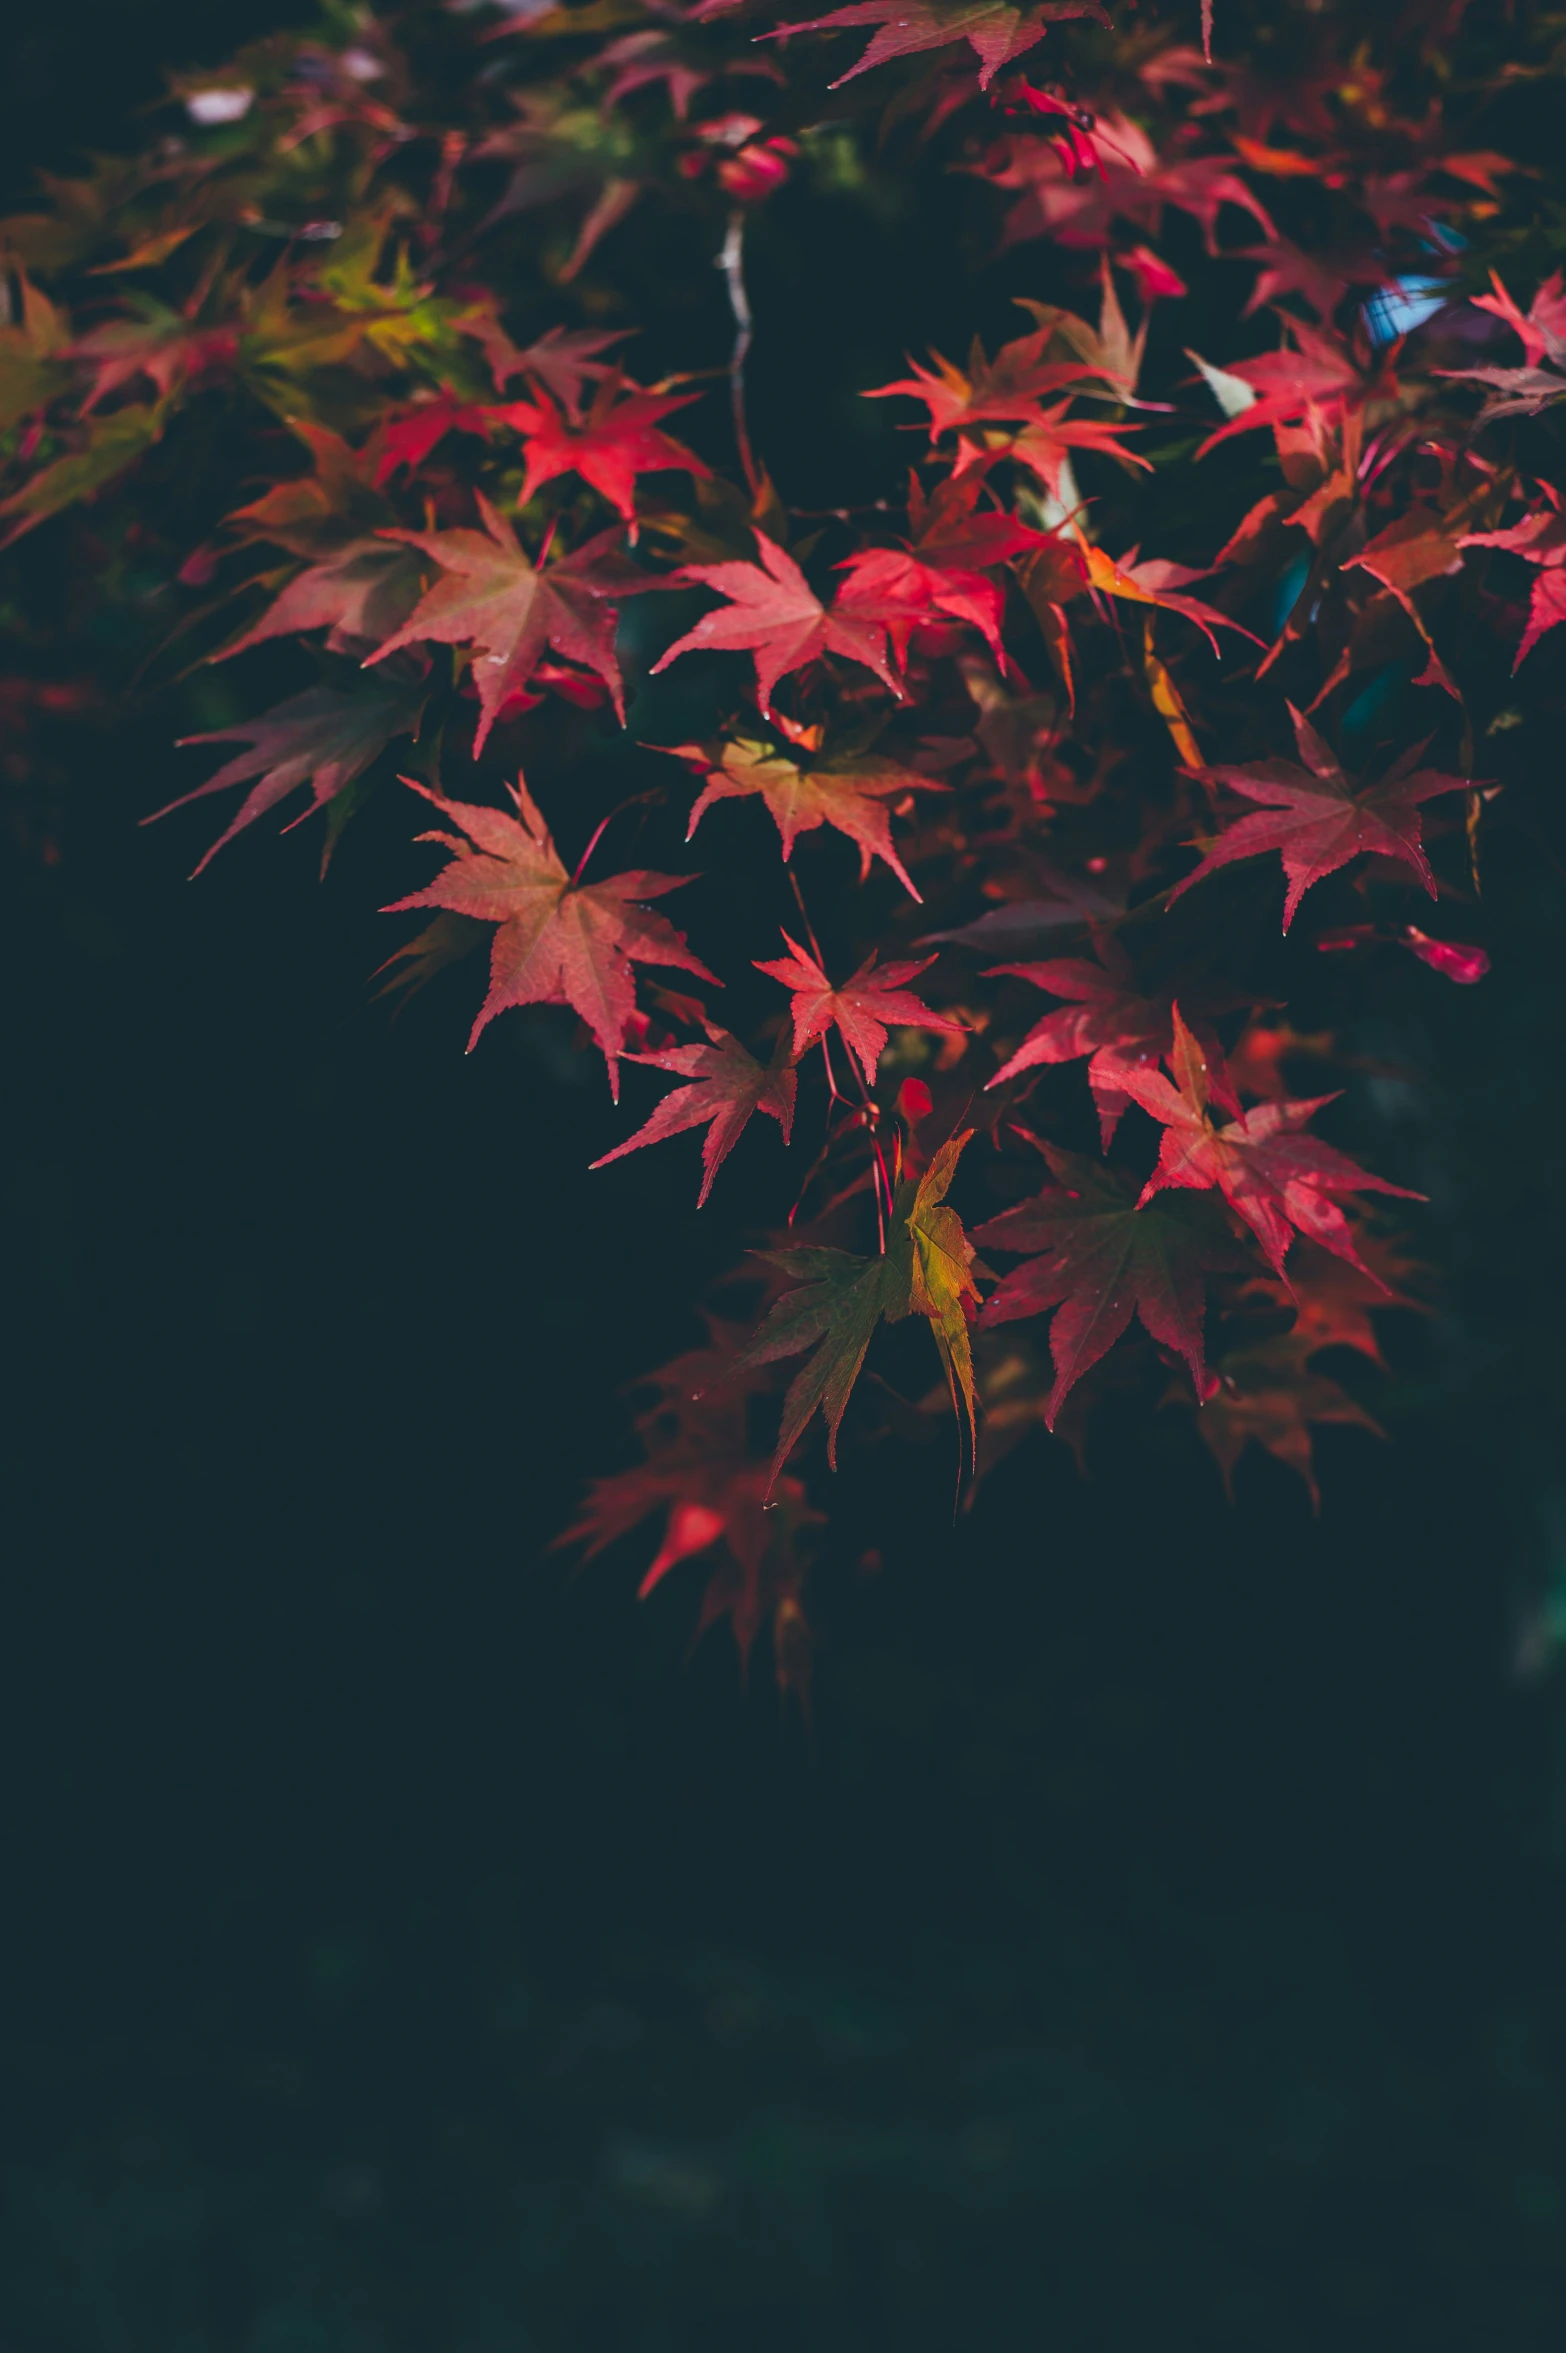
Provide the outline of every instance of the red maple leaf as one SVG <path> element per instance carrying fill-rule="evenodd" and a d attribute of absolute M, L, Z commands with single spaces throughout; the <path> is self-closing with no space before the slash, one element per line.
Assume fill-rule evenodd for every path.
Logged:
<path fill-rule="evenodd" d="M 1092 450 L 1112 458 L 1121 465 L 1151 471 L 1150 461 L 1122 446 L 1122 436 L 1139 428 L 1133 423 L 1116 423 L 1066 415 L 1067 404 L 1061 401 L 1042 413 L 1037 421 L 1026 426 L 1006 445 L 1006 454 L 1029 469 L 1043 483 L 1053 499 L 1064 505 L 1065 466 L 1072 450 Z M 979 453 L 965 449 L 958 462 L 959 471 Z"/>
<path fill-rule="evenodd" d="M 1401 1287 L 1410 1281 L 1428 1281 L 1430 1270 L 1408 1255 L 1404 1242 L 1356 1219 L 1353 1223 L 1360 1264 L 1347 1263 L 1304 1242 L 1298 1245 L 1288 1279 L 1260 1273 L 1240 1287 L 1239 1299 L 1293 1312 L 1293 1331 L 1303 1339 L 1307 1355 L 1334 1347 L 1351 1349 L 1386 1370 L 1386 1361 L 1372 1318 L 1373 1312 L 1397 1308 L 1427 1315 L 1434 1312 L 1427 1300 Z"/>
<path fill-rule="evenodd" d="M 1540 482 L 1542 501 L 1516 524 L 1502 531 L 1467 535 L 1457 543 L 1464 548 L 1475 546 L 1493 548 L 1515 555 L 1540 568 L 1532 586 L 1529 616 L 1513 665 L 1514 674 L 1540 637 L 1566 620 L 1566 519 L 1560 492 L 1552 484 Z"/>
<path fill-rule="evenodd" d="M 696 455 L 657 428 L 663 418 L 692 402 L 697 395 L 656 395 L 615 376 L 600 384 L 584 417 L 578 423 L 546 400 L 515 402 L 495 411 L 496 418 L 524 435 L 526 474 L 518 503 L 525 506 L 539 488 L 557 477 L 574 471 L 602 495 L 628 523 L 635 523 L 635 480 L 642 473 L 679 470 L 703 480 L 711 479 L 710 470 Z"/>
<path fill-rule="evenodd" d="M 1461 703 L 1461 695 L 1440 657 L 1412 594 L 1415 589 L 1432 581 L 1460 573 L 1463 567 L 1460 537 L 1447 529 L 1440 514 L 1417 501 L 1369 541 L 1357 556 L 1348 557 L 1341 565 L 1343 572 L 1362 569 L 1378 582 L 1404 611 L 1427 648 L 1428 663 L 1412 684 L 1440 686 Z"/>
<path fill-rule="evenodd" d="M 1101 156 L 1095 135 L 1096 121 L 1092 114 L 1077 104 L 1020 79 L 1010 84 L 1002 102 L 1009 112 L 1023 111 L 1041 119 L 1037 125 L 1058 147 L 1069 178 L 1076 179 L 1089 176 L 1100 168 Z"/>
<path fill-rule="evenodd" d="M 489 1020 L 508 1007 L 539 1003 L 568 1003 L 592 1031 L 607 1062 L 611 1091 L 618 1098 L 618 1064 L 635 1001 L 632 966 L 639 963 L 684 970 L 718 984 L 668 920 L 641 905 L 693 879 L 635 869 L 589 885 L 574 880 L 562 862 L 539 810 L 521 779 L 510 790 L 517 818 L 496 809 L 454 802 L 411 777 L 402 778 L 461 828 L 463 837 L 435 830 L 417 838 L 439 842 L 453 853 L 452 863 L 427 887 L 395 902 L 384 913 L 431 906 L 495 924 L 489 990 L 469 1038 L 469 1052 Z"/>
<path fill-rule="evenodd" d="M 1423 849 L 1419 805 L 1432 797 L 1472 789 L 1472 780 L 1416 766 L 1424 745 L 1403 752 L 1380 781 L 1358 793 L 1311 723 L 1290 704 L 1290 711 L 1304 768 L 1280 758 L 1245 766 L 1210 768 L 1206 774 L 1264 807 L 1229 827 L 1207 851 L 1200 865 L 1170 891 L 1170 905 L 1199 880 L 1227 864 L 1277 848 L 1287 880 L 1283 927 L 1286 932 L 1306 890 L 1362 852 L 1390 857 L 1409 867 L 1432 898 L 1437 889 Z"/>
<path fill-rule="evenodd" d="M 1206 576 L 1201 572 L 1165 559 L 1153 558 L 1139 560 L 1134 550 L 1118 561 L 1100 547 L 1081 541 L 1080 548 L 1090 586 L 1121 600 L 1168 610 L 1191 620 L 1203 633 L 1216 654 L 1219 649 L 1214 629 L 1226 628 L 1259 644 L 1263 641 L 1210 603 L 1185 593 L 1190 583 Z"/>
<path fill-rule="evenodd" d="M 726 606 L 705 615 L 652 666 L 655 676 L 685 652 L 701 650 L 751 650 L 755 657 L 758 701 L 765 715 L 772 717 L 770 698 L 779 679 L 827 653 L 836 653 L 869 668 L 900 698 L 902 691 L 887 665 L 884 627 L 821 603 L 792 558 L 769 537 L 756 533 L 761 564 L 735 561 L 687 566 L 656 584 L 667 587 L 696 583 L 712 588 L 729 600 Z"/>
<path fill-rule="evenodd" d="M 1108 26 L 1110 19 L 1098 0 L 1031 0 L 1031 5 L 1013 6 L 1006 0 L 855 0 L 850 4 L 818 19 L 781 26 L 761 38 L 779 38 L 795 33 L 873 25 L 880 27 L 856 63 L 832 84 L 834 88 L 881 63 L 900 56 L 942 48 L 966 38 L 978 59 L 980 88 L 987 88 L 997 71 L 1043 39 L 1049 23 L 1086 17 Z"/>
<path fill-rule="evenodd" d="M 1207 1057 L 1175 1007 L 1173 1016 L 1174 1044 L 1169 1058 L 1176 1084 L 1148 1064 L 1121 1063 L 1117 1076 L 1124 1092 L 1165 1126 L 1157 1168 L 1139 1196 L 1144 1203 L 1166 1187 L 1205 1190 L 1216 1186 L 1257 1237 L 1270 1264 L 1280 1273 L 1296 1228 L 1351 1265 L 1362 1267 L 1351 1229 L 1334 1196 L 1368 1190 L 1416 1200 L 1425 1197 L 1364 1172 L 1344 1154 L 1301 1131 L 1311 1116 L 1336 1097 L 1266 1101 L 1219 1128 L 1208 1111 L 1212 1089 Z"/>
<path fill-rule="evenodd" d="M 910 362 L 914 374 L 866 392 L 866 398 L 905 395 L 922 400 L 929 410 L 931 442 L 950 430 L 959 434 L 954 472 L 959 476 L 1003 453 L 1028 466 L 1058 498 L 1063 466 L 1070 449 L 1096 449 L 1126 464 L 1147 465 L 1120 445 L 1131 425 L 1068 417 L 1069 396 L 1046 407 L 1042 396 L 1085 378 L 1096 378 L 1123 396 L 1125 388 L 1106 356 L 1095 360 L 1051 361 L 1044 356 L 1056 336 L 1059 318 L 1052 316 L 1037 332 L 1004 345 L 990 362 L 976 339 L 964 371 L 934 352 L 934 370 Z M 997 430 L 1008 423 L 1019 427 L 1009 438 Z"/>
<path fill-rule="evenodd" d="M 744 1664 L 763 1625 L 770 1625 L 779 1683 L 803 1684 L 809 1633 L 803 1617 L 803 1568 L 799 1541 L 822 1517 L 809 1507 L 802 1482 L 788 1473 L 769 1474 L 768 1464 L 750 1445 L 747 1402 L 769 1375 L 735 1368 L 737 1329 L 709 1319 L 711 1346 L 688 1352 L 638 1382 L 654 1400 L 635 1420 L 647 1460 L 635 1467 L 594 1480 L 573 1523 L 556 1540 L 556 1545 L 581 1544 L 590 1559 L 658 1512 L 665 1514 L 661 1542 L 637 1589 L 644 1599 L 681 1563 L 711 1556 L 698 1633 L 727 1616 Z"/>
<path fill-rule="evenodd" d="M 619 555 L 619 532 L 605 531 L 544 568 L 536 567 L 522 550 L 509 524 L 477 493 L 484 532 L 463 528 L 437 532 L 387 532 L 380 535 L 418 548 L 440 565 L 443 573 L 404 624 L 368 658 L 377 663 L 404 646 L 426 642 L 470 646 L 481 711 L 473 752 L 479 754 L 502 706 L 528 685 L 550 649 L 602 678 L 623 721 L 623 689 L 615 651 L 616 608 L 610 598 L 658 585 Z"/>
<path fill-rule="evenodd" d="M 835 988 L 815 959 L 784 932 L 789 958 L 756 962 L 756 968 L 789 988 L 793 993 L 794 1052 L 797 1058 L 835 1026 L 862 1073 L 867 1089 L 875 1084 L 876 1069 L 890 1026 L 903 1025 L 962 1035 L 964 1023 L 932 1011 L 906 989 L 906 983 L 928 968 L 936 958 L 890 963 L 876 971 L 873 955 L 846 982 Z"/>
<path fill-rule="evenodd" d="M 1185 1358 L 1200 1396 L 1208 1385 L 1203 1358 L 1204 1277 L 1211 1272 L 1232 1271 L 1244 1262 L 1221 1221 L 1196 1204 L 1140 1205 L 1127 1182 L 1102 1164 L 1039 1144 L 1057 1183 L 975 1229 L 973 1239 L 984 1247 L 1032 1254 L 1001 1281 L 977 1319 L 983 1328 L 1054 1310 L 1049 1343 L 1057 1377 L 1044 1414 L 1051 1429 L 1071 1388 L 1128 1328 L 1135 1314 L 1152 1337 Z"/>
<path fill-rule="evenodd" d="M 261 643 L 326 627 L 328 652 L 359 652 L 398 629 L 419 597 L 419 566 L 405 548 L 391 543 L 388 534 L 353 539 L 295 574 L 253 624 L 209 657 L 213 662 L 226 660 Z"/>
<path fill-rule="evenodd" d="M 500 407 L 461 401 L 446 392 L 431 399 L 417 402 L 386 420 L 374 479 L 377 486 L 383 485 L 400 467 L 416 470 L 445 436 L 454 431 L 485 439 L 493 423 L 505 413 Z"/>
<path fill-rule="evenodd" d="M 302 785 L 310 784 L 313 798 L 294 824 L 340 799 L 395 736 L 416 733 L 427 693 L 423 684 L 356 680 L 351 693 L 319 685 L 276 705 L 255 719 L 179 740 L 182 746 L 239 741 L 249 747 L 228 760 L 206 782 L 154 813 L 154 818 L 245 782 L 252 786 L 236 815 L 200 860 L 193 873 L 199 874 L 234 837 Z M 326 837 L 329 854 L 340 822 Z"/>
<path fill-rule="evenodd" d="M 797 1084 L 795 1069 L 777 1062 L 763 1066 L 731 1035 L 708 1022 L 707 1043 L 672 1047 L 627 1058 L 677 1075 L 691 1082 L 667 1094 L 635 1134 L 590 1165 L 597 1169 L 646 1146 L 701 1125 L 708 1126 L 703 1145 L 703 1178 L 697 1207 L 705 1205 L 717 1171 L 757 1110 L 778 1121 L 786 1145 L 790 1140 Z"/>
<path fill-rule="evenodd" d="M 962 478 L 942 480 L 927 503 L 916 476 L 910 479 L 909 513 L 915 536 L 908 548 L 868 548 L 838 566 L 847 576 L 838 600 L 839 612 L 852 612 L 885 625 L 899 662 L 905 662 L 913 630 L 942 618 L 967 622 L 981 631 L 1001 663 L 1005 658 L 1000 632 L 1004 603 L 1003 591 L 985 570 L 1048 543 L 1047 537 L 1004 511 L 975 512 L 984 484 L 981 474 L 970 472 Z"/>
<path fill-rule="evenodd" d="M 1491 312 L 1512 327 L 1523 342 L 1527 363 L 1536 368 L 1547 358 L 1559 367 L 1566 367 L 1566 277 L 1558 270 L 1538 288 L 1528 313 L 1524 315 L 1495 270 L 1491 271 L 1493 294 L 1472 296 L 1475 307 Z"/>
<path fill-rule="evenodd" d="M 577 416 L 586 385 L 616 373 L 615 368 L 599 356 L 625 337 L 630 330 L 579 330 L 554 326 L 523 349 L 513 344 L 491 309 L 480 305 L 452 322 L 458 331 L 481 344 L 496 385 L 503 391 L 515 376 L 528 376 L 544 387 L 570 416 Z"/>
<path fill-rule="evenodd" d="M 1014 976 L 1069 1002 L 1041 1019 L 987 1085 L 991 1090 L 1028 1069 L 1092 1057 L 1088 1073 L 1106 1153 L 1129 1100 L 1117 1079 L 1118 1061 L 1162 1057 L 1173 1042 L 1173 1005 L 1169 996 L 1148 996 L 1138 989 L 1128 960 L 1112 939 L 1102 934 L 1095 941 L 1100 962 L 1068 957 L 989 968 L 988 977 Z M 1216 1039 L 1199 1032 L 1212 1058 L 1216 1089 L 1227 1107 L 1238 1113 L 1241 1102 L 1224 1076 Z"/>
<path fill-rule="evenodd" d="M 1340 1383 L 1309 1365 L 1312 1345 L 1307 1336 L 1293 1330 L 1227 1352 L 1215 1362 L 1213 1387 L 1198 1420 L 1199 1433 L 1220 1467 L 1226 1492 L 1232 1502 L 1234 1469 L 1247 1444 L 1254 1441 L 1304 1480 L 1315 1512 L 1320 1508 L 1310 1424 L 1360 1426 L 1379 1438 L 1386 1435 L 1371 1415 Z"/>
<path fill-rule="evenodd" d="M 1115 109 L 1100 109 L 1093 132 L 1099 167 L 1092 175 L 1073 174 L 1054 140 L 1021 133 L 1002 138 L 976 168 L 994 184 L 1019 192 L 1004 224 L 1004 245 L 1043 235 L 1066 247 L 1104 249 L 1114 244 L 1116 222 L 1123 219 L 1156 236 L 1166 205 L 1187 212 L 1201 224 L 1208 253 L 1215 253 L 1218 214 L 1225 203 L 1247 211 L 1269 240 L 1277 233 L 1268 213 L 1225 154 L 1161 160 L 1143 127 Z"/>
<path fill-rule="evenodd" d="M 1230 363 L 1222 373 L 1248 386 L 1255 397 L 1208 436 L 1196 453 L 1199 457 L 1230 438 L 1253 430 L 1297 424 L 1319 410 L 1336 419 L 1365 406 L 1373 399 L 1392 399 L 1398 383 L 1380 355 L 1363 365 L 1343 337 L 1326 328 L 1313 328 L 1286 313 L 1279 314 L 1297 347 Z"/>
<path fill-rule="evenodd" d="M 865 391 L 863 397 L 878 398 L 906 395 L 926 404 L 931 440 L 946 432 L 989 422 L 1029 422 L 1043 417 L 1042 398 L 1090 377 L 1113 384 L 1109 369 L 1084 360 L 1052 361 L 1045 356 L 1057 333 L 1054 319 L 1034 333 L 1001 345 L 992 362 L 975 337 L 965 369 L 960 369 L 938 352 L 932 352 L 933 369 L 910 360 L 911 375 Z"/>
<path fill-rule="evenodd" d="M 347 542 L 370 534 L 393 519 L 393 510 L 375 488 L 374 477 L 379 460 L 380 428 L 375 428 L 364 445 L 357 449 L 329 428 L 298 417 L 287 419 L 289 432 L 311 453 L 311 471 L 273 482 L 259 498 L 231 512 L 224 520 L 224 530 L 243 540 L 263 540 L 281 545 L 297 556 L 315 559 L 341 552 Z"/>
<path fill-rule="evenodd" d="M 93 370 L 93 379 L 80 413 L 86 416 L 105 398 L 143 375 L 152 381 L 160 397 L 166 399 L 178 388 L 209 369 L 231 365 L 238 350 L 238 333 L 232 328 L 200 328 L 150 295 L 133 294 L 126 297 L 132 316 L 121 316 L 93 329 L 62 356 L 86 361 Z"/>

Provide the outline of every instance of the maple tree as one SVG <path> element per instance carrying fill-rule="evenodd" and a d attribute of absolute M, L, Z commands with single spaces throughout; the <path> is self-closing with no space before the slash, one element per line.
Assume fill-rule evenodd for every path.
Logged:
<path fill-rule="evenodd" d="M 471 1046 L 502 1013 L 637 1090 L 592 1162 L 607 1199 L 663 1141 L 700 1133 L 699 1208 L 733 1216 L 747 1301 L 650 1377 L 640 1464 L 600 1478 L 566 1539 L 595 1553 L 663 1518 L 643 1592 L 700 1569 L 704 1606 L 798 1689 L 808 1655 L 808 1570 L 855 1420 L 918 1423 L 921 1351 L 977 1478 L 1028 1427 L 1056 1428 L 1089 1459 L 1107 1387 L 1187 1407 L 1227 1483 L 1252 1440 L 1319 1492 L 1312 1425 L 1381 1426 L 1356 1385 L 1384 1369 L 1382 1311 L 1425 1312 L 1429 1291 L 1383 1205 L 1423 1197 L 1330 1138 L 1376 1154 L 1353 1023 L 1394 967 L 1424 989 L 1483 987 L 1488 843 L 1528 817 L 1517 747 L 1555 707 L 1566 605 L 1566 280 L 1546 170 L 1508 150 L 1511 95 L 1562 73 L 1544 8 L 1207 6 L 1206 0 L 865 0 L 798 22 L 765 0 L 482 0 L 472 8 L 331 3 L 318 21 L 171 84 L 168 116 L 142 154 L 101 160 L 0 224 L 0 531 L 22 674 L 34 583 L 67 575 L 121 625 L 209 768 L 147 815 L 243 796 L 194 857 L 261 857 L 260 820 L 315 818 L 339 889 L 372 800 L 397 845 L 388 913 L 426 918 L 389 950 L 381 991 L 467 1004 Z M 948 257 L 887 341 L 810 310 L 797 240 L 855 206 L 889 250 Z M 809 391 L 826 421 L 805 459 L 783 413 Z M 684 888 L 685 931 L 652 904 Z"/>

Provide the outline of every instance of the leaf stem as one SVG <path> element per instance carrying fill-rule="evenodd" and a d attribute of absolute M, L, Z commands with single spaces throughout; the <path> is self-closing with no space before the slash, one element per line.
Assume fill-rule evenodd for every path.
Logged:
<path fill-rule="evenodd" d="M 788 880 L 797 904 L 812 954 L 818 966 L 824 971 L 825 967 L 823 955 L 794 869 L 791 863 L 787 869 Z"/>
<path fill-rule="evenodd" d="M 614 806 L 600 821 L 591 835 L 571 875 L 569 887 L 576 888 L 590 858 L 607 828 L 616 817 L 631 808 L 664 798 L 664 787 L 658 786 L 629 797 Z"/>

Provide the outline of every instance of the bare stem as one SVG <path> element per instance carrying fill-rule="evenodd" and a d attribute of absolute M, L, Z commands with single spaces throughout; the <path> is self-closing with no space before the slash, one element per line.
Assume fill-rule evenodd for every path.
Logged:
<path fill-rule="evenodd" d="M 745 400 L 744 369 L 753 334 L 753 322 L 743 272 L 744 211 L 738 206 L 730 212 L 725 239 L 718 265 L 723 271 L 736 331 L 728 368 L 735 439 L 747 484 L 753 498 L 759 497 L 763 482 L 750 443 Z"/>
<path fill-rule="evenodd" d="M 791 863 L 788 867 L 787 878 L 800 913 L 809 946 L 818 966 L 824 970 L 824 958 L 796 874 Z"/>

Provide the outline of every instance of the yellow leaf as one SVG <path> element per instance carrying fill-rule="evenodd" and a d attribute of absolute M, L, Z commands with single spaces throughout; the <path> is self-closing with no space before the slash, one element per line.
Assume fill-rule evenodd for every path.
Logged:
<path fill-rule="evenodd" d="M 1203 765 L 1201 753 L 1182 700 L 1167 668 L 1154 648 L 1149 615 L 1144 635 L 1144 667 L 1153 704 L 1163 719 L 1183 763 L 1190 768 L 1199 768 Z"/>

